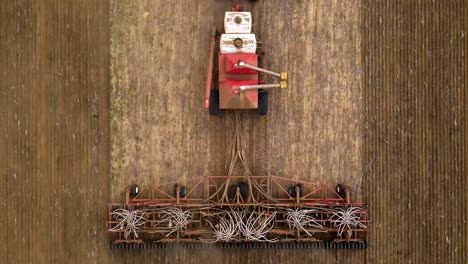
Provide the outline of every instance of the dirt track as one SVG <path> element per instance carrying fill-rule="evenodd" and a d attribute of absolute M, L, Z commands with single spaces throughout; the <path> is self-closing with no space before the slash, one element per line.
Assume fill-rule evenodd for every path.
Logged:
<path fill-rule="evenodd" d="M 370 235 L 371 246 L 367 251 L 287 250 L 114 253 L 109 251 L 104 222 L 108 202 L 120 199 L 123 187 L 132 182 L 150 183 L 199 175 L 223 174 L 228 151 L 232 114 L 212 119 L 203 110 L 203 85 L 210 27 L 215 24 L 221 29 L 221 14 L 230 5 L 229 1 L 179 1 L 171 7 L 166 1 L 112 1 L 39 2 L 8 1 L 0 6 L 0 146 L 0 169 L 4 188 L 0 194 L 0 207 L 6 216 L 0 219 L 1 263 L 118 263 L 153 262 L 218 263 L 220 258 L 229 263 L 250 262 L 422 263 L 427 262 L 463 263 L 468 258 L 466 189 L 468 156 L 467 62 L 468 3 L 461 1 L 420 4 L 416 1 L 400 1 L 396 3 L 360 1 L 259 1 L 252 9 L 257 22 L 255 30 L 267 47 L 266 66 L 273 69 L 285 69 L 291 74 L 290 89 L 271 93 L 270 115 L 262 119 L 250 112 L 244 116 L 249 145 L 247 151 L 256 174 L 267 173 L 330 183 L 345 179 L 370 206 L 372 225 Z"/>

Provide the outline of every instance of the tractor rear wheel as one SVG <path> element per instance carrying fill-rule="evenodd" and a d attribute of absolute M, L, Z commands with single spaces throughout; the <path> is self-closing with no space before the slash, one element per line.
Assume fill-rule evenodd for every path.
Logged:
<path fill-rule="evenodd" d="M 221 114 L 221 111 L 219 105 L 219 90 L 215 89 L 212 89 L 210 92 L 209 110 L 209 114 L 212 115 L 216 116 Z"/>
<path fill-rule="evenodd" d="M 268 114 L 268 91 L 266 90 L 260 89 L 258 92 L 258 107 L 257 112 L 258 114 L 263 116 Z"/>

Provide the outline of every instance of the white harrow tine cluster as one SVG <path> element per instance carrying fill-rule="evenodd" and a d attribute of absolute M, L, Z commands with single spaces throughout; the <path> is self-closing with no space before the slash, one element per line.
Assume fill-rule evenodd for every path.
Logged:
<path fill-rule="evenodd" d="M 298 208 L 283 208 L 282 210 L 269 212 L 258 210 L 222 210 L 209 220 L 205 217 L 205 221 L 211 226 L 211 231 L 214 238 L 210 241 L 201 240 L 204 242 L 210 243 L 235 241 L 239 236 L 249 241 L 256 242 L 275 242 L 279 241 L 279 237 L 271 238 L 267 237 L 275 225 L 276 216 L 279 214 L 283 215 L 291 231 L 296 230 L 302 231 L 310 237 L 314 236 L 308 229 L 312 228 L 321 229 L 325 227 L 312 215 L 319 213 L 320 208 L 313 209 L 309 208 L 304 209 Z M 132 234 L 134 238 L 139 238 L 138 233 L 148 221 L 147 217 L 151 210 L 129 210 L 120 208 L 113 211 L 114 218 L 118 223 L 110 229 L 113 231 L 124 232 L 125 239 L 129 239 Z M 193 217 L 190 211 L 175 207 L 166 207 L 155 210 L 162 214 L 161 221 L 156 225 L 163 225 L 160 227 L 170 231 L 164 236 L 168 237 L 175 232 L 182 232 L 187 229 L 189 224 Z M 367 228 L 358 214 L 363 210 L 358 207 L 350 207 L 346 209 L 338 208 L 328 212 L 333 214 L 328 220 L 337 229 L 339 238 L 346 232 L 358 227 L 363 228 Z"/>
<path fill-rule="evenodd" d="M 166 236 L 166 237 L 170 235 L 175 232 L 180 231 L 187 229 L 187 226 L 192 218 L 192 217 L 189 211 L 184 211 L 179 208 L 173 207 L 167 207 L 169 208 L 164 208 L 160 210 L 163 214 L 162 219 L 162 223 L 166 222 L 170 231 Z"/>
<path fill-rule="evenodd" d="M 271 230 L 274 226 L 274 222 L 276 214 L 276 211 L 267 216 L 264 211 L 256 215 L 255 213 L 251 213 L 249 217 L 244 221 L 243 213 L 233 212 L 234 215 L 237 220 L 237 226 L 241 234 L 247 239 L 251 241 L 257 241 L 276 242 L 279 238 L 269 239 L 266 238 L 267 235 Z"/>
<path fill-rule="evenodd" d="M 361 211 L 361 209 L 357 207 L 350 207 L 346 209 L 338 208 L 336 212 L 335 211 L 331 217 L 330 217 L 329 221 L 332 222 L 335 227 L 338 227 L 338 236 L 342 236 L 343 232 L 348 231 L 346 230 L 351 230 L 356 227 L 367 228 L 365 227 L 367 226 L 360 222 L 360 217 L 356 214 Z"/>
<path fill-rule="evenodd" d="M 129 235 L 133 233 L 136 238 L 138 238 L 137 230 L 146 223 L 147 219 L 145 217 L 145 212 L 138 210 L 117 209 L 113 211 L 115 218 L 119 223 L 110 230 L 117 231 L 124 231 L 124 235 L 125 239 L 128 239 Z"/>
<path fill-rule="evenodd" d="M 237 232 L 237 225 L 230 213 L 225 212 L 227 213 L 220 216 L 219 214 L 216 218 L 218 219 L 218 223 L 214 225 L 209 221 L 207 220 L 208 223 L 212 228 L 213 235 L 214 239 L 213 241 L 209 241 L 209 243 L 214 243 L 219 241 L 224 242 L 228 242 L 234 240 L 236 236 Z M 223 215 L 227 215 L 227 219 L 223 217 Z"/>
<path fill-rule="evenodd" d="M 317 211 L 314 209 L 303 209 L 297 208 L 295 209 L 287 209 L 287 212 L 285 214 L 286 220 L 290 229 L 294 230 L 295 229 L 302 231 L 304 231 L 308 236 L 312 236 L 313 235 L 309 232 L 308 232 L 306 228 L 308 227 L 319 228 L 323 228 L 323 226 L 319 223 L 316 220 L 316 219 L 311 215 Z"/>
<path fill-rule="evenodd" d="M 273 227 L 276 214 L 276 211 L 268 215 L 264 212 L 251 212 L 246 219 L 246 212 L 228 211 L 224 211 L 215 217 L 217 223 L 213 225 L 210 221 L 206 220 L 212 228 L 213 236 L 214 240 L 210 241 L 201 241 L 209 243 L 234 241 L 237 236 L 241 236 L 250 241 L 276 242 L 278 238 L 268 239 L 267 236 Z"/>

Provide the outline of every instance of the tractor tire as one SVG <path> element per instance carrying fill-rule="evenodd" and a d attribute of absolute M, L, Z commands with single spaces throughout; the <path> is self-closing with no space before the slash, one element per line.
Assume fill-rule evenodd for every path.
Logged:
<path fill-rule="evenodd" d="M 268 92 L 269 91 L 260 89 L 258 93 L 258 107 L 257 112 L 258 114 L 263 116 L 268 114 Z"/>
<path fill-rule="evenodd" d="M 221 114 L 221 110 L 219 106 L 219 90 L 216 89 L 212 89 L 210 92 L 209 109 L 209 114 L 212 115 L 217 116 Z"/>

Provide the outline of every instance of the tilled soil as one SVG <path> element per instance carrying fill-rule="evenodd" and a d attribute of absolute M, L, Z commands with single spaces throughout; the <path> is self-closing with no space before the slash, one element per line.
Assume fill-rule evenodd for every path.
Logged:
<path fill-rule="evenodd" d="M 370 248 L 364 251 L 258 249 L 254 250 L 180 250 L 153 252 L 110 252 L 105 226 L 107 203 L 121 201 L 124 187 L 133 182 L 145 185 L 203 175 L 224 175 L 229 154 L 234 116 L 230 111 L 219 117 L 210 117 L 203 109 L 204 83 L 211 26 L 221 29 L 223 12 L 231 7 L 231 1 L 180 0 L 174 1 L 10 1 L 0 4 L 0 146 L 0 168 L 4 190 L 0 192 L 1 232 L 0 263 L 133 263 L 137 262 L 232 263 L 248 262 L 421 263 L 463 263 L 468 257 L 466 192 L 468 155 L 467 146 L 467 51 L 468 4 L 463 1 L 426 2 L 422 1 L 293 1 L 267 0 L 245 5 L 254 15 L 255 31 L 266 50 L 265 67 L 278 71 L 287 70 L 290 77 L 288 90 L 270 92 L 270 115 L 261 118 L 251 111 L 244 114 L 245 152 L 254 174 L 267 174 L 331 184 L 342 181 L 352 186 L 354 198 L 369 203 L 372 224 L 369 236 Z"/>

